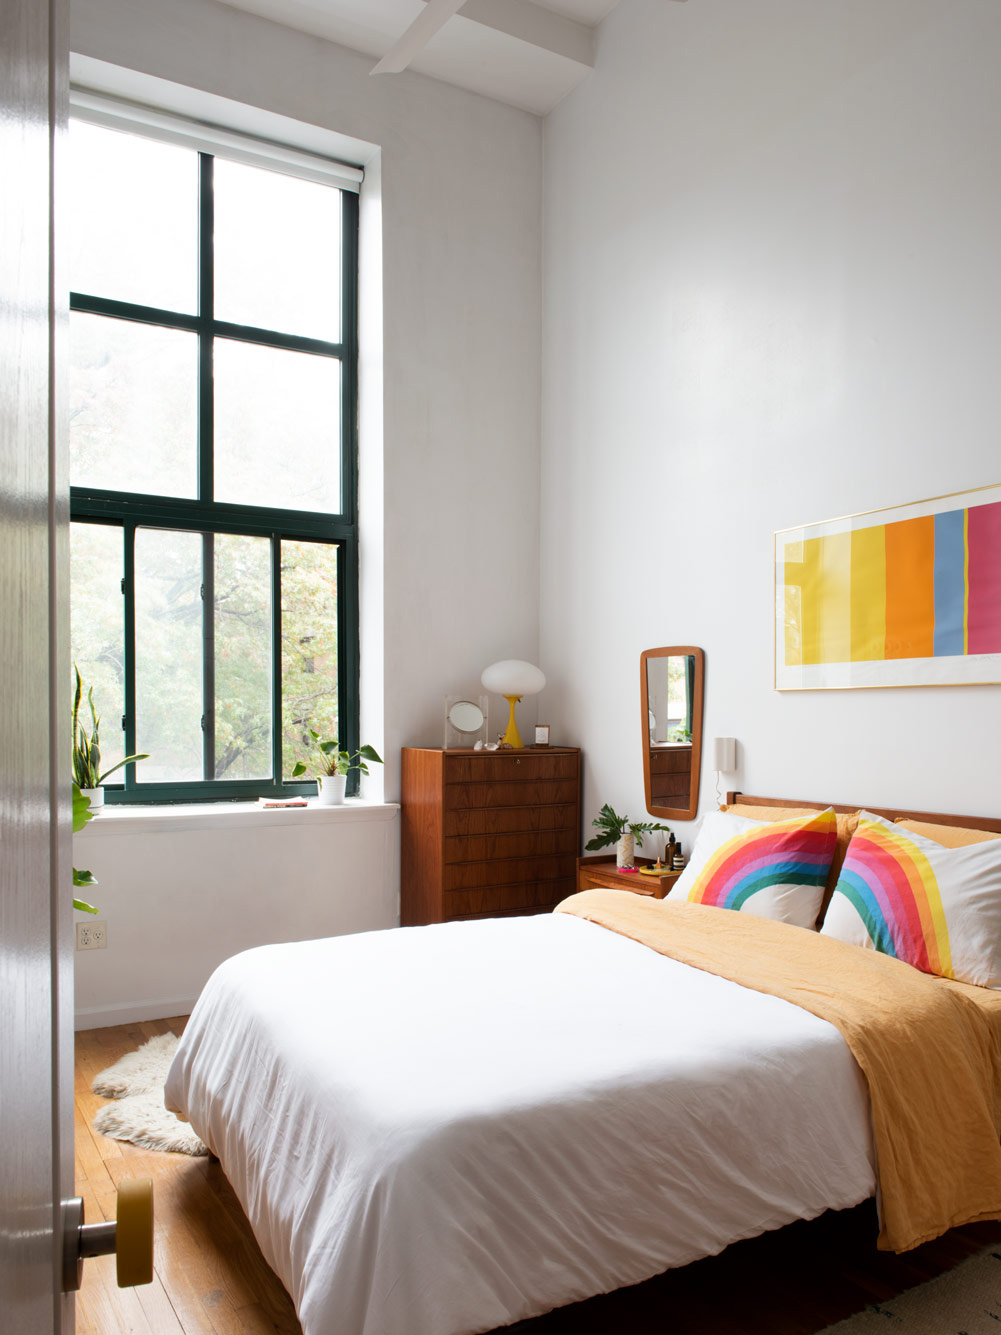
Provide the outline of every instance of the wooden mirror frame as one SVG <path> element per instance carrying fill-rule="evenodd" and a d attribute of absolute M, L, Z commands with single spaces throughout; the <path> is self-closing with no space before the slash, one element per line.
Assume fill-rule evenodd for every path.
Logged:
<path fill-rule="evenodd" d="M 697 814 L 700 787 L 703 722 L 705 660 L 704 650 L 694 646 L 669 646 L 646 650 L 641 653 L 640 675 L 641 679 L 641 724 L 642 728 L 644 785 L 647 811 L 652 815 L 683 820 L 693 820 Z M 653 658 L 694 657 L 694 681 L 693 685 L 691 773 L 688 805 L 684 807 L 671 807 L 654 804 L 652 797 L 652 782 L 648 692 L 648 661 Z"/>

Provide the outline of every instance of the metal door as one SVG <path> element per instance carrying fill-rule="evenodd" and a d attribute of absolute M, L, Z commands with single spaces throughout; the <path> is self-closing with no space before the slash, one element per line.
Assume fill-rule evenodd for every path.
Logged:
<path fill-rule="evenodd" d="M 0 0 L 0 582 L 0 1133 L 0 1308 L 5 1335 L 70 1335 L 73 1329 L 73 1301 L 61 1292 L 61 1202 L 73 1195 L 71 864 L 69 799 L 67 542 L 68 496 L 59 367 L 66 322 L 63 294 L 68 288 L 55 270 L 53 241 L 55 160 L 63 150 L 68 69 L 64 0 Z"/>

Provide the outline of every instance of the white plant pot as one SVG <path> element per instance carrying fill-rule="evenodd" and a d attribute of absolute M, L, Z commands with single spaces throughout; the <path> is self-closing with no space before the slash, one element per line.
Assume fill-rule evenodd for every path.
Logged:
<path fill-rule="evenodd" d="M 90 799 L 90 809 L 92 813 L 97 814 L 100 809 L 104 807 L 104 791 L 103 786 L 94 788 L 81 788 L 81 794 Z"/>
<path fill-rule="evenodd" d="M 633 869 L 635 864 L 635 835 L 629 830 L 623 834 L 616 843 L 616 864 L 618 869 Z"/>
<path fill-rule="evenodd" d="M 318 804 L 324 806 L 344 804 L 345 794 L 347 779 L 346 775 L 321 776 L 318 781 Z"/>

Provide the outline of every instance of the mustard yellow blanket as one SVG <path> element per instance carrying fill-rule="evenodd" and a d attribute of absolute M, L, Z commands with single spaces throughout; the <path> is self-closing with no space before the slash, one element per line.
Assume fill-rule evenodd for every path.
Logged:
<path fill-rule="evenodd" d="M 869 1085 L 877 1168 L 882 1250 L 906 1251 L 960 1224 L 1001 1216 L 1001 994 L 926 975 L 900 961 L 772 920 L 703 905 L 657 901 L 623 891 L 589 890 L 566 899 L 555 911 L 578 915 L 682 962 L 793 1003 L 834 1025 L 842 1033 Z"/>

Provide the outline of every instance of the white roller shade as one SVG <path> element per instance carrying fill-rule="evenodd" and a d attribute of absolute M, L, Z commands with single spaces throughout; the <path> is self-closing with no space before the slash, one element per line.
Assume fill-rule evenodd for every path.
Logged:
<path fill-rule="evenodd" d="M 83 120 L 112 129 L 142 133 L 148 137 L 206 152 L 235 161 L 284 173 L 357 193 L 363 178 L 363 171 L 355 166 L 203 122 L 192 120 L 150 107 L 121 100 L 81 88 L 72 88 L 70 95 L 70 113 Z"/>

